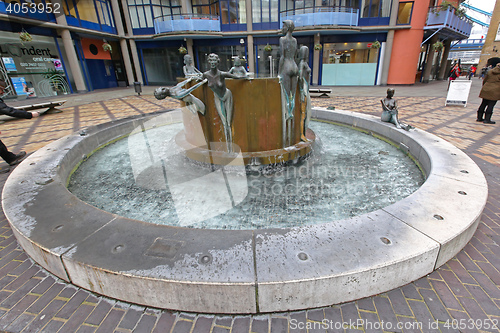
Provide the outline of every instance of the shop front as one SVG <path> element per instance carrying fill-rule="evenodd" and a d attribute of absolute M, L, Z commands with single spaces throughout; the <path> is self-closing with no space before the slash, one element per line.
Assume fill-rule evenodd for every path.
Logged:
<path fill-rule="evenodd" d="M 346 42 L 342 43 L 325 43 L 323 47 L 322 72 L 322 85 L 337 86 L 368 86 L 376 84 L 377 69 L 377 65 L 379 61 L 379 48 L 373 46 L 373 42 Z"/>
<path fill-rule="evenodd" d="M 11 97 L 24 98 L 54 96 L 64 94 L 68 94 L 72 92 L 66 73 L 64 66 L 64 61 L 61 55 L 60 43 L 52 37 L 32 35 L 32 41 L 21 41 L 19 33 L 14 33 L 2 31 L 0 35 L 2 42 L 0 46 L 0 54 L 1 58 L 0 67 L 0 77 L 7 82 L 6 97 Z"/>

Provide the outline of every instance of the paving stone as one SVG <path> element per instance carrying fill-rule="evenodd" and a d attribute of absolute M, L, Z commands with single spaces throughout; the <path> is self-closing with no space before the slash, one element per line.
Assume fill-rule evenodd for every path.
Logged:
<path fill-rule="evenodd" d="M 466 287 L 477 302 L 478 302 L 485 313 L 489 315 L 500 316 L 500 310 L 498 307 L 483 290 L 482 288 L 478 286 L 468 285 Z"/>
<path fill-rule="evenodd" d="M 113 331 L 117 326 L 124 314 L 123 310 L 112 309 L 108 314 L 104 320 L 96 331 L 96 333 L 108 333 Z"/>
<path fill-rule="evenodd" d="M 42 310 L 31 323 L 24 329 L 28 332 L 35 332 L 41 329 L 52 319 L 55 314 L 66 302 L 59 300 L 53 300 Z"/>
<path fill-rule="evenodd" d="M 384 328 L 379 319 L 376 313 L 367 312 L 363 311 L 360 311 L 360 315 L 362 322 L 363 328 L 366 333 L 379 333 L 383 332 L 383 328 Z"/>
<path fill-rule="evenodd" d="M 181 333 L 190 332 L 190 331 L 193 326 L 193 322 L 184 320 L 179 320 L 177 321 L 176 321 L 175 325 L 172 331 L 172 333 Z"/>
<path fill-rule="evenodd" d="M 400 288 L 398 288 L 387 292 L 387 294 L 394 310 L 396 314 L 404 315 L 407 316 L 411 316 L 413 315 Z"/>
<path fill-rule="evenodd" d="M 439 320 L 441 321 L 445 321 L 450 319 L 450 317 L 445 308 L 441 302 L 439 298 L 434 291 L 422 289 L 420 292 L 424 298 L 426 304 L 434 318 Z"/>
<path fill-rule="evenodd" d="M 210 333 L 214 319 L 213 317 L 197 316 L 194 327 L 192 333 Z M 248 333 L 250 325 L 250 318 L 248 317 L 246 318 L 235 318 L 233 325 L 233 332 L 243 332 Z M 156 333 L 165 332 L 163 331 L 159 331 Z"/>
<path fill-rule="evenodd" d="M 66 285 L 64 289 L 62 290 L 58 296 L 62 298 L 66 298 L 69 299 L 79 290 L 74 286 L 70 285 Z"/>
<path fill-rule="evenodd" d="M 35 315 L 34 315 L 23 313 L 13 322 L 7 327 L 6 328 L 6 332 L 21 332 L 35 317 Z M 1 319 L 2 323 L 3 323 L 3 318 Z"/>
<path fill-rule="evenodd" d="M 65 305 L 56 315 L 59 318 L 65 319 L 69 319 L 72 315 L 81 305 L 88 295 L 88 292 L 87 292 L 83 290 L 79 290 Z"/>
<path fill-rule="evenodd" d="M 55 283 L 55 279 L 49 276 L 43 280 L 34 288 L 31 291 L 32 294 L 42 295 L 43 294 Z"/>
<path fill-rule="evenodd" d="M 374 312 L 376 311 L 375 307 L 373 303 L 373 299 L 371 297 L 367 297 L 357 301 L 357 305 L 358 309 L 363 310 L 371 311 Z M 400 290 L 399 288 L 396 290 Z"/>
<path fill-rule="evenodd" d="M 156 316 L 144 314 L 141 318 L 138 323 L 134 329 L 134 333 L 148 333 L 152 332 L 157 320 Z"/>
<path fill-rule="evenodd" d="M 382 297 L 378 297 L 378 296 L 374 298 L 374 301 L 380 320 L 386 323 L 390 323 L 394 326 L 397 326 L 398 321 L 393 309 L 389 301 L 389 299 Z M 393 329 L 394 332 L 401 332 L 401 330 L 396 328 L 397 329 Z"/>
<path fill-rule="evenodd" d="M 174 314 L 170 312 L 166 311 L 161 314 L 161 315 L 159 319 L 153 332 L 158 333 L 169 332 L 173 326 L 174 323 L 176 318 Z M 197 319 L 204 318 L 202 317 L 201 317 Z M 195 332 L 197 331 L 193 331 L 193 333 Z M 199 331 L 200 333 L 203 331 Z M 199 325 L 203 326 L 202 324 Z"/>
<path fill-rule="evenodd" d="M 220 317 L 216 317 L 215 320 L 215 325 L 219 326 L 230 327 L 231 327 L 233 319 L 234 318 L 226 316 L 222 316 Z"/>
<path fill-rule="evenodd" d="M 267 333 L 269 330 L 269 321 L 267 318 L 257 319 L 254 318 L 251 323 L 251 332 L 254 333 Z"/>
<path fill-rule="evenodd" d="M 37 296 L 34 296 L 28 295 L 24 297 L 14 306 L 1 318 L 0 325 L 0 329 L 5 329 L 14 321 L 37 299 Z"/>
<path fill-rule="evenodd" d="M 111 309 L 112 307 L 112 303 L 106 300 L 102 299 L 101 300 L 97 306 L 95 307 L 93 311 L 85 321 L 85 323 L 93 325 L 99 325 Z"/>
<path fill-rule="evenodd" d="M 60 283 L 56 283 L 51 286 L 48 291 L 43 294 L 27 311 L 28 312 L 36 314 L 43 310 L 59 293 L 64 287 L 64 285 Z"/>
<path fill-rule="evenodd" d="M 306 313 L 305 311 L 301 311 L 299 312 L 295 312 L 290 314 L 290 332 L 297 333 L 306 333 L 306 329 L 301 327 L 301 323 L 306 323 L 307 321 Z M 340 313 L 340 309 L 338 309 L 339 315 Z M 341 321 L 341 316 L 340 319 Z M 293 327 L 293 332 L 292 330 Z"/>
<path fill-rule="evenodd" d="M 78 333 L 93 333 L 95 332 L 97 328 L 92 326 L 83 325 L 75 332 Z"/>
<path fill-rule="evenodd" d="M 1 307 L 12 308 L 31 290 L 41 281 L 33 279 L 28 281 L 24 284 L 24 285 L 13 292 L 5 301 L 0 304 Z"/>
<path fill-rule="evenodd" d="M 482 273 L 471 272 L 471 274 L 478 283 L 488 295 L 491 298 L 500 299 L 500 290 L 491 280 L 488 276 Z"/>
<path fill-rule="evenodd" d="M 306 312 L 306 316 L 308 320 L 320 322 L 324 319 L 324 313 L 323 309 L 315 309 L 313 310 L 309 310 Z"/>
<path fill-rule="evenodd" d="M 121 328 L 132 330 L 134 328 L 141 317 L 143 312 L 135 309 L 129 308 L 125 314 L 125 315 L 119 325 L 120 329 Z"/>
<path fill-rule="evenodd" d="M 461 304 L 460 303 L 455 296 L 444 282 L 440 281 L 433 281 L 431 282 L 439 297 L 443 303 L 446 307 L 446 308 L 451 309 L 462 310 Z"/>
<path fill-rule="evenodd" d="M 480 320 L 484 322 L 490 321 L 488 317 L 481 308 L 475 300 L 473 299 L 463 297 L 458 300 L 460 300 L 471 319 L 476 320 Z M 498 332 L 498 330 L 484 329 L 483 328 L 484 331 L 493 332 Z"/>
<path fill-rule="evenodd" d="M 471 319 L 467 313 L 462 311 L 458 311 L 450 310 L 450 313 L 453 319 L 449 322 L 445 323 L 445 325 L 449 327 L 452 331 L 456 331 L 460 332 L 460 330 L 454 325 L 458 325 L 461 321 L 467 323 Z M 479 331 L 475 328 L 472 328 L 467 326 L 461 330 L 464 333 L 476 333 Z"/>
<path fill-rule="evenodd" d="M 272 317 L 271 320 L 271 327 L 270 332 L 273 333 L 288 333 L 288 322 L 287 318 L 280 318 Z"/>
<path fill-rule="evenodd" d="M 458 261 L 452 260 L 448 262 L 448 264 L 457 277 L 459 278 L 462 283 L 473 284 L 477 283 L 476 282 L 472 277 Z"/>
<path fill-rule="evenodd" d="M 90 313 L 94 310 L 94 306 L 89 305 L 85 304 L 80 305 L 75 311 L 63 326 L 62 328 L 62 332 L 75 332 L 83 323 Z"/>
<path fill-rule="evenodd" d="M 64 322 L 57 320 L 51 320 L 41 331 L 41 333 L 53 333 L 58 331 L 64 324 Z"/>
<path fill-rule="evenodd" d="M 500 272 L 494 267 L 489 263 L 485 263 L 479 262 L 477 264 L 479 265 L 482 270 L 495 284 L 500 285 Z"/>
<path fill-rule="evenodd" d="M 442 270 L 440 270 L 440 274 L 454 295 L 459 296 L 470 297 L 469 293 L 465 287 L 458 279 L 452 271 Z"/>
<path fill-rule="evenodd" d="M 343 322 L 342 318 L 341 309 L 337 307 L 324 308 L 325 318 L 327 321 L 328 327 L 327 332 L 330 333 L 334 333 L 343 332 L 342 326 Z"/>
<path fill-rule="evenodd" d="M 418 292 L 414 284 L 410 283 L 410 284 L 403 286 L 401 289 L 405 297 L 411 299 L 421 300 L 422 298 L 422 297 Z"/>

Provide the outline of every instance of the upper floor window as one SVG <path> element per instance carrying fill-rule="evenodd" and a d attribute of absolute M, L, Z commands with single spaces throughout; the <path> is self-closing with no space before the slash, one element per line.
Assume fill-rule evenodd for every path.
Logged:
<path fill-rule="evenodd" d="M 380 17 L 389 17 L 390 15 L 391 0 L 361 0 L 361 18 Z"/>
<path fill-rule="evenodd" d="M 93 23 L 88 28 L 99 29 L 99 27 L 103 28 L 103 26 L 114 27 L 114 21 L 110 1 L 106 0 L 63 0 L 62 3 L 65 15 L 74 20 L 78 19 L 82 21 Z M 70 25 L 71 21 L 67 21 Z"/>
<path fill-rule="evenodd" d="M 153 23 L 155 18 L 166 17 L 174 18 L 181 14 L 181 7 L 180 0 L 128 0 L 128 7 L 131 20 L 132 28 L 136 29 L 139 28 L 150 28 L 155 27 Z"/>
<path fill-rule="evenodd" d="M 220 3 L 221 19 L 221 23 L 224 24 L 246 23 L 246 13 L 245 0 L 221 0 Z"/>
<path fill-rule="evenodd" d="M 217 0 L 193 0 L 192 5 L 193 13 L 198 14 L 208 15 L 219 16 L 219 1 Z"/>
<path fill-rule="evenodd" d="M 413 5 L 413 2 L 400 2 L 399 5 L 397 21 L 397 24 L 410 24 Z"/>
<path fill-rule="evenodd" d="M 347 7 L 352 8 L 359 9 L 359 0 L 322 0 L 322 6 L 325 7 Z"/>
<path fill-rule="evenodd" d="M 279 0 L 252 0 L 252 15 L 253 23 L 279 22 Z"/>

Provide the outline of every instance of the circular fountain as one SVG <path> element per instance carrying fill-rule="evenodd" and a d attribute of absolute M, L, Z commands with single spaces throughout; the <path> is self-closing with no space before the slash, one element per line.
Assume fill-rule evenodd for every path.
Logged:
<path fill-rule="evenodd" d="M 182 113 L 177 111 L 125 119 L 88 128 L 84 133 L 75 133 L 52 143 L 36 152 L 15 169 L 5 184 L 2 203 L 5 213 L 20 244 L 33 259 L 46 269 L 64 280 L 89 290 L 114 298 L 154 307 L 199 312 L 222 313 L 254 313 L 318 307 L 352 300 L 386 291 L 405 284 L 431 272 L 454 256 L 471 238 L 477 226 L 487 198 L 486 180 L 477 165 L 461 151 L 440 138 L 420 130 L 401 131 L 374 117 L 350 112 L 313 109 L 313 118 L 339 123 L 389 140 L 418 161 L 427 175 L 425 183 L 413 194 L 387 207 L 355 217 L 315 225 L 291 228 L 243 230 L 219 230 L 186 228 L 153 224 L 127 218 L 98 209 L 80 200 L 67 190 L 66 185 L 69 176 L 80 163 L 102 146 L 127 136 L 137 129 L 181 121 Z"/>
<path fill-rule="evenodd" d="M 117 299 L 152 307 L 203 313 L 254 313 L 284 311 L 325 306 L 357 299 L 383 292 L 408 283 L 429 273 L 449 260 L 465 246 L 475 232 L 487 199 L 487 182 L 479 167 L 463 152 L 440 138 L 420 130 L 403 131 L 373 116 L 318 108 L 311 110 L 313 119 L 342 125 L 391 143 L 418 163 L 425 175 L 425 182 L 412 194 L 393 203 L 338 219 L 326 214 L 311 224 L 286 224 L 228 230 L 210 229 L 189 221 L 196 219 L 204 221 L 236 208 L 248 193 L 247 172 L 268 170 L 266 165 L 285 167 L 290 164 L 314 163 L 315 154 L 308 160 L 316 135 L 307 129 L 311 111 L 308 90 L 307 58 L 302 59 L 298 69 L 294 62 L 296 43 L 291 35 L 293 25 L 285 20 L 286 36 L 279 40 L 286 59 L 280 82 L 275 79 L 227 81 L 228 94 L 225 82 L 217 79 L 229 75 L 218 71 L 216 60 L 192 90 L 185 90 L 186 81 L 169 90 L 159 91 L 181 99 L 186 105 L 182 110 L 137 116 L 95 126 L 55 141 L 31 155 L 12 172 L 4 187 L 1 200 L 5 214 L 19 243 L 33 260 L 61 279 L 91 291 Z M 151 223 L 99 209 L 79 199 L 66 189 L 69 179 L 76 169 L 98 150 L 125 137 L 128 141 L 128 151 L 133 177 L 124 180 L 153 191 L 168 187 L 170 191 L 155 201 L 172 203 L 178 220 L 170 225 Z M 182 122 L 185 131 L 168 137 L 149 134 Z M 122 194 L 126 198 L 145 195 L 113 187 L 106 191 L 111 195 Z M 101 163 L 113 162 L 116 156 L 118 168 L 126 168 L 119 151 Z M 299 88 L 295 89 L 293 73 L 300 72 Z M 166 213 L 160 219 L 171 221 L 170 210 L 159 211 Z M 194 163 L 203 174 L 190 173 Z M 300 208 L 305 198 L 293 198 Z M 235 101 L 235 114 L 232 120 L 232 96 Z M 169 171 L 183 168 L 181 176 Z M 108 183 L 108 176 L 100 177 L 97 181 Z M 183 159 L 189 166 L 172 163 Z"/>

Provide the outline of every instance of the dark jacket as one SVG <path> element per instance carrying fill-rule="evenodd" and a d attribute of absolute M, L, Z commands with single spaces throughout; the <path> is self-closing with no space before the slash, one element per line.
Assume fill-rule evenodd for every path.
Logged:
<path fill-rule="evenodd" d="M 22 110 L 20 110 L 7 106 L 4 101 L 0 97 L 0 114 L 2 114 L 18 118 L 32 119 L 32 114 L 33 113 Z"/>
<path fill-rule="evenodd" d="M 484 99 L 491 100 L 500 100 L 500 64 L 488 71 L 483 81 L 483 86 L 480 92 L 479 97 Z"/>

